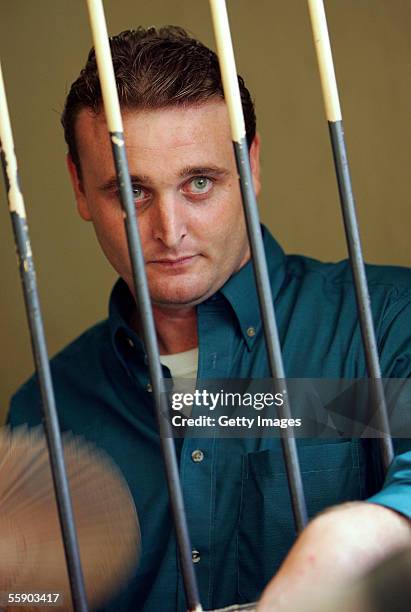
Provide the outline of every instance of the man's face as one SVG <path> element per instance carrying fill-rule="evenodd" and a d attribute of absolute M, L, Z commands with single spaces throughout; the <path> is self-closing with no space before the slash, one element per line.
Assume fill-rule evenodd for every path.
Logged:
<path fill-rule="evenodd" d="M 174 107 L 150 111 L 127 111 L 123 117 L 127 153 L 149 286 L 153 305 L 164 308 L 176 308 L 198 304 L 217 291 L 231 275 L 241 268 L 250 257 L 238 180 L 225 102 L 211 101 L 201 105 L 184 108 Z M 122 211 L 115 175 L 113 159 L 104 115 L 93 116 L 87 109 L 82 109 L 77 120 L 76 132 L 82 171 L 81 183 L 70 159 L 69 165 L 75 190 L 79 212 L 84 219 L 92 221 L 99 241 L 108 260 L 134 293 L 133 284 Z M 258 144 L 256 139 L 251 150 L 252 166 L 255 189 L 259 190 Z"/>

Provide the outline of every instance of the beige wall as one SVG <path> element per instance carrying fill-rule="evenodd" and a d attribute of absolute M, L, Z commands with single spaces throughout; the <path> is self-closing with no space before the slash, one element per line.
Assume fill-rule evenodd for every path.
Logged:
<path fill-rule="evenodd" d="M 91 45 L 85 3 L 79 0 L 0 0 L 0 55 L 5 76 L 26 203 L 49 347 L 51 355 L 87 326 L 106 315 L 106 297 L 114 277 L 97 248 L 92 229 L 77 217 L 64 165 L 65 148 L 58 119 L 69 84 L 75 79 Z M 254 94 L 263 142 L 263 192 L 261 200 L 262 217 L 286 249 L 329 260 L 346 256 L 337 194 L 305 0 L 229 0 L 229 6 L 238 67 Z M 347 142 L 366 258 L 370 262 L 411 265 L 410 234 L 411 221 L 409 155 L 410 150 L 411 52 L 411 1 L 403 0 L 328 0 L 326 4 L 341 95 Z M 1 308 L 0 416 L 6 412 L 9 394 L 29 375 L 33 366 L 5 196 L 3 187 L 0 192 Z M 207 0 L 105 0 L 110 34 L 140 24 L 181 24 L 208 44 L 213 44 Z"/>

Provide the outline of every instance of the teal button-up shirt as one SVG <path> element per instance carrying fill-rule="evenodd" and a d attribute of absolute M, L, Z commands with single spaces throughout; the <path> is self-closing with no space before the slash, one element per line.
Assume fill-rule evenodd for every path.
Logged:
<path fill-rule="evenodd" d="M 155 420 L 146 357 L 142 343 L 128 323 L 134 303 L 124 282 L 119 280 L 110 298 L 109 318 L 87 331 L 52 359 L 52 370 L 61 427 L 92 440 L 113 458 L 127 480 L 138 511 L 142 535 L 142 556 L 129 583 L 103 610 L 115 612 L 183 612 L 186 608 Z M 185 439 L 176 441 L 189 529 L 196 560 L 195 566 L 203 608 L 208 609 L 256 599 L 293 544 L 295 532 L 279 439 Z M 349 263 L 326 264 L 301 256 L 286 256 L 267 230 L 263 232 L 286 374 L 289 378 L 362 378 L 366 372 Z M 411 517 L 411 452 L 407 452 L 407 439 L 397 446 L 398 455 L 380 492 L 375 443 L 370 440 L 330 440 L 298 439 L 298 447 L 309 516 L 329 506 L 349 500 L 370 499 Z M 199 378 L 269 378 L 267 360 L 251 262 L 246 265 L 209 299 L 198 306 Z M 409 377 L 411 370 L 411 269 L 369 266 L 367 272 L 383 377 Z M 9 419 L 13 426 L 25 422 L 35 426 L 41 421 L 38 389 L 32 378 L 13 397 Z M 251 326 L 256 330 L 254 336 L 247 333 Z M 165 377 L 171 376 L 167 368 L 163 367 Z"/>

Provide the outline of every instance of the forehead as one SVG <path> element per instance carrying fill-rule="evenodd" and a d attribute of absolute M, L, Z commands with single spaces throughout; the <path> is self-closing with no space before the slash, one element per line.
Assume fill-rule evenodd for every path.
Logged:
<path fill-rule="evenodd" d="M 214 100 L 202 104 L 183 107 L 176 106 L 152 110 L 129 110 L 123 111 L 123 120 L 127 150 L 132 153 L 137 153 L 143 155 L 164 155 L 168 152 L 183 153 L 198 150 L 202 150 L 209 153 L 213 150 L 224 155 L 232 149 L 231 138 L 225 101 Z M 82 109 L 77 117 L 76 126 L 76 136 L 80 157 L 86 157 L 97 150 L 101 154 L 104 149 L 110 148 L 106 121 L 103 113 L 95 115 L 88 109 Z"/>

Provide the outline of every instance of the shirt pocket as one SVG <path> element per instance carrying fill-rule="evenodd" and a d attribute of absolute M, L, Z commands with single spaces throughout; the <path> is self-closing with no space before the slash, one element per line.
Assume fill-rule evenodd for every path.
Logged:
<path fill-rule="evenodd" d="M 240 509 L 237 545 L 238 559 L 238 590 L 240 603 L 256 600 L 267 583 L 275 573 L 295 540 L 296 534 L 286 475 L 283 461 L 280 441 L 276 439 L 276 446 L 272 449 L 246 454 L 243 459 Z M 363 498 L 364 489 L 364 464 L 358 440 L 336 440 L 323 442 L 299 439 L 297 443 L 305 495 L 309 517 L 313 516 L 327 507 L 347 501 Z"/>

